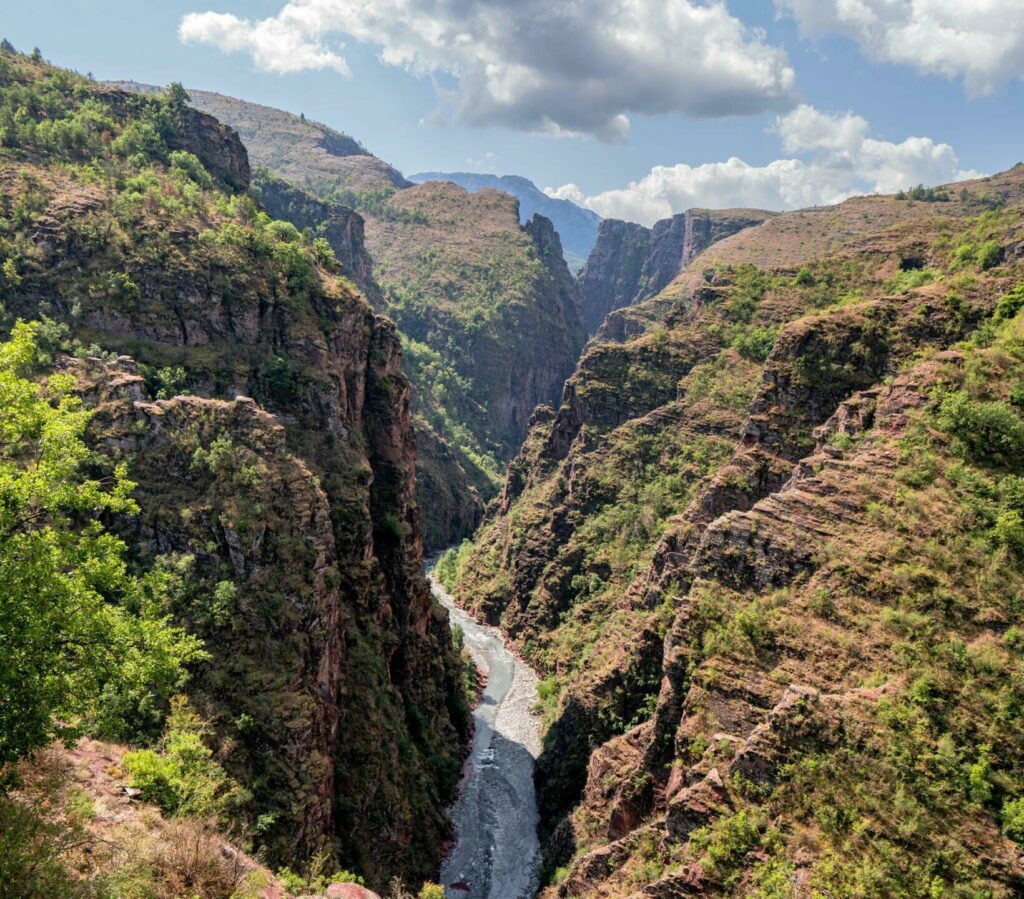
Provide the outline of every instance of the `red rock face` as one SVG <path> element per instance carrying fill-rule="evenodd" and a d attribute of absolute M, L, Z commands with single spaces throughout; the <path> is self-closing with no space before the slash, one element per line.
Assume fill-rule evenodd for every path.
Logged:
<path fill-rule="evenodd" d="M 442 812 L 455 787 L 467 720 L 446 618 L 434 615 L 422 565 L 422 541 L 415 498 L 415 443 L 398 336 L 391 321 L 378 316 L 350 284 L 312 266 L 290 277 L 267 255 L 240 244 L 214 258 L 206 241 L 221 224 L 179 208 L 170 226 L 154 212 L 117 224 L 116 195 L 76 182 L 59 169 L 38 169 L 47 198 L 25 237 L 33 242 L 34 276 L 4 299 L 12 313 L 31 320 L 43 312 L 66 320 L 99 347 L 127 357 L 75 367 L 90 403 L 97 408 L 92 434 L 105 455 L 126 461 L 138 486 L 139 516 L 118 524 L 141 560 L 171 554 L 182 568 L 183 592 L 171 610 L 179 621 L 206 641 L 212 656 L 190 679 L 191 698 L 217 731 L 219 760 L 253 795 L 243 810 L 271 864 L 297 864 L 330 845 L 380 884 L 396 874 L 420 882 L 432 874 L 449 827 Z M 170 144 L 197 154 L 226 192 L 248 185 L 248 159 L 236 134 L 206 114 L 185 108 Z M 116 116 L 129 120 L 151 101 L 142 96 L 97 88 Z M 18 165 L 0 165 L 0 201 L 14 203 L 22 181 Z M 78 289 L 115 271 L 122 273 L 126 294 Z M 82 239 L 80 229 L 98 226 L 128 229 L 112 242 Z M 174 372 L 175 398 L 154 401 L 160 372 Z M 355 253 L 357 224 L 345 223 Z"/>
<path fill-rule="evenodd" d="M 734 210 L 714 211 L 693 209 L 657 222 L 649 229 L 641 225 L 608 219 L 600 223 L 597 241 L 578 277 L 582 314 L 589 333 L 598 333 L 610 312 L 638 303 L 661 292 L 700 253 L 712 244 L 741 230 L 758 225 L 772 214 L 758 210 Z"/>

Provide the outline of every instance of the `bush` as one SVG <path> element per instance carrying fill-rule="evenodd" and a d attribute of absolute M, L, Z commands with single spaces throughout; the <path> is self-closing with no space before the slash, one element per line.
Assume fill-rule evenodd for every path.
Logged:
<path fill-rule="evenodd" d="M 963 390 L 946 395 L 940 405 L 938 419 L 941 427 L 953 435 L 966 453 L 975 461 L 1015 470 L 1024 466 L 1024 422 L 1007 402 L 999 401 L 975 401 Z"/>
<path fill-rule="evenodd" d="M 999 244 L 991 240 L 983 243 L 978 247 L 975 260 L 977 264 L 983 271 L 988 270 L 1000 264 L 1003 258 L 1003 251 Z"/>
<path fill-rule="evenodd" d="M 768 327 L 758 326 L 742 332 L 734 339 L 733 346 L 740 354 L 751 361 L 762 362 L 766 360 L 774 346 L 776 338 L 776 330 Z"/>
<path fill-rule="evenodd" d="M 1019 844 L 1024 846 L 1024 797 L 1006 801 L 1003 805 L 1000 817 L 1002 821 L 1003 831 L 1008 837 Z"/>
<path fill-rule="evenodd" d="M 455 589 L 460 569 L 472 550 L 472 543 L 468 540 L 464 540 L 458 548 L 450 548 L 439 558 L 434 570 L 436 576 L 445 589 L 451 591 Z"/>
<path fill-rule="evenodd" d="M 998 321 L 1002 321 L 1014 318 L 1024 305 L 1024 285 L 1019 285 L 1018 287 L 1001 297 L 994 312 L 994 318 Z"/>
<path fill-rule="evenodd" d="M 172 170 L 180 172 L 203 189 L 211 189 L 213 185 L 213 179 L 198 157 L 186 151 L 181 150 L 172 152 L 169 157 Z"/>
<path fill-rule="evenodd" d="M 139 154 L 149 160 L 155 160 L 162 159 L 166 150 L 165 142 L 157 129 L 152 123 L 142 120 L 133 120 L 126 126 L 118 137 L 113 141 L 111 148 L 117 154 L 124 157 L 131 157 Z"/>
<path fill-rule="evenodd" d="M 44 819 L 37 810 L 0 795 L 0 881 L 3 896 L 9 899 L 32 899 L 45 896 L 72 896 L 76 894 L 74 884 L 66 868 L 62 854 L 77 836 Z"/>
<path fill-rule="evenodd" d="M 191 709 L 186 699 L 180 696 L 173 699 L 159 751 L 145 749 L 124 754 L 123 765 L 131 776 L 131 785 L 139 789 L 144 800 L 156 803 L 169 815 L 201 816 L 222 813 L 236 787 L 213 757 L 213 753 L 203 742 L 203 737 L 208 734 L 208 728 Z"/>

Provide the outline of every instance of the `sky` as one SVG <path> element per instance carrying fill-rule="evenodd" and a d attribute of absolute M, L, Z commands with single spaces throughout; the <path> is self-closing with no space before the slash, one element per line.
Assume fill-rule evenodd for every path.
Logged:
<path fill-rule="evenodd" d="M 0 34 L 24 51 L 38 46 L 49 61 L 103 78 L 164 84 L 175 81 L 304 114 L 351 135 L 405 173 L 464 170 L 524 175 L 554 196 L 566 197 L 607 216 L 648 223 L 694 206 L 788 208 L 835 202 L 855 193 L 890 192 L 919 183 L 942 183 L 1004 170 L 1024 157 L 1024 0 L 511 0 L 105 0 L 34 0 L 7 6 L 0 17 Z"/>

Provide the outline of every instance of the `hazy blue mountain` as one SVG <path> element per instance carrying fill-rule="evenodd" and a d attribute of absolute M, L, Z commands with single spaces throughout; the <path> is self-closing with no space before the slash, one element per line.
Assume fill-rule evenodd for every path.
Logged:
<path fill-rule="evenodd" d="M 485 188 L 491 188 L 503 191 L 519 199 L 521 221 L 525 223 L 537 212 L 552 221 L 561 239 L 564 255 L 571 271 L 575 273 L 581 268 L 596 240 L 601 217 L 597 214 L 566 200 L 554 199 L 546 195 L 530 180 L 521 176 L 507 175 L 502 176 L 465 172 L 426 172 L 408 176 L 414 184 L 429 181 L 451 181 L 472 192 Z"/>

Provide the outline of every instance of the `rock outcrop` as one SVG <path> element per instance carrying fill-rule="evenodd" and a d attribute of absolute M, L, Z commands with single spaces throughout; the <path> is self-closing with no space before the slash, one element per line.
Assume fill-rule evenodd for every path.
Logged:
<path fill-rule="evenodd" d="M 576 273 L 586 260 L 596 241 L 601 218 L 597 213 L 581 207 L 566 199 L 557 199 L 546 195 L 531 181 L 521 176 L 509 175 L 500 176 L 480 173 L 462 172 L 426 172 L 408 176 L 413 183 L 422 183 L 426 181 L 451 181 L 471 192 L 486 188 L 503 191 L 519 200 L 521 222 L 525 225 L 536 213 L 551 220 L 559 236 L 570 272 Z"/>
<path fill-rule="evenodd" d="M 365 244 L 364 220 L 356 211 L 343 205 L 322 200 L 272 175 L 266 170 L 259 170 L 254 183 L 260 202 L 272 217 L 290 222 L 301 231 L 310 231 L 327 240 L 340 263 L 342 272 L 356 283 L 363 294 L 375 309 L 382 310 L 384 303 L 383 294 L 373 275 L 373 263 Z"/>
<path fill-rule="evenodd" d="M 603 220 L 600 225 L 597 240 L 578 279 L 583 319 L 590 335 L 598 331 L 608 314 L 620 308 L 633 305 L 658 294 L 698 255 L 714 243 L 740 230 L 760 224 L 773 214 L 758 210 L 709 210 L 693 209 L 656 222 L 652 228 L 612 219 Z"/>

